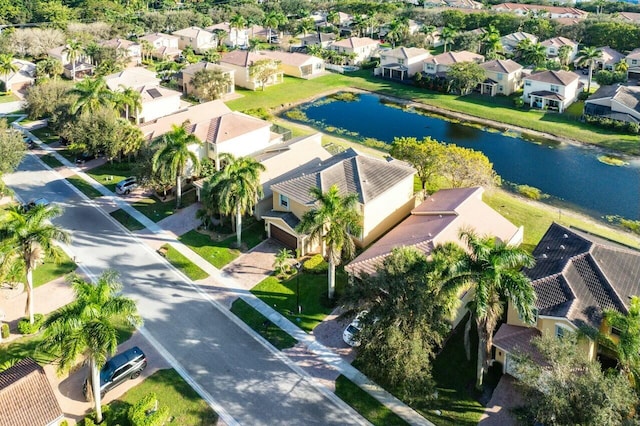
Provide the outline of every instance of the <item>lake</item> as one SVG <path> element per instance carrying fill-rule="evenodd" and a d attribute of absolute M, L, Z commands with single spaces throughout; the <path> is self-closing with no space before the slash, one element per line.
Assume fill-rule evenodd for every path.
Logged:
<path fill-rule="evenodd" d="M 597 149 L 561 143 L 533 143 L 520 138 L 481 129 L 385 104 L 376 95 L 362 94 L 352 101 L 320 99 L 298 107 L 315 126 L 324 131 L 340 129 L 360 138 L 374 138 L 389 144 L 396 137 L 422 137 L 429 136 L 436 140 L 482 151 L 492 162 L 497 173 L 508 182 L 533 186 L 552 197 L 546 200 L 558 206 L 568 206 L 594 216 L 617 215 L 632 219 L 640 219 L 640 161 L 633 161 L 630 165 L 621 167 L 604 164 L 597 159 L 603 152 Z"/>

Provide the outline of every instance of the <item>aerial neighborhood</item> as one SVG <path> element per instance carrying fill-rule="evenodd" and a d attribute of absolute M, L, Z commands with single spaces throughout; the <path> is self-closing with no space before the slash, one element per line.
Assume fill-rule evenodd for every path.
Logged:
<path fill-rule="evenodd" d="M 113 3 L 36 1 L 30 6 L 11 0 L 0 8 L 0 426 L 65 425 L 363 425 L 616 425 L 640 423 L 640 62 L 640 5 L 626 1 L 496 3 L 467 0 L 372 1 L 368 0 Z"/>

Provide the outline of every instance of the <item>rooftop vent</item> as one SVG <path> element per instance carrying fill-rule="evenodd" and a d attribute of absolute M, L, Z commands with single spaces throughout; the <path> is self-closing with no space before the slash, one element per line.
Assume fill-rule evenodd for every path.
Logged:
<path fill-rule="evenodd" d="M 564 245 L 560 245 L 560 249 L 563 250 L 565 250 L 566 247 Z"/>
<path fill-rule="evenodd" d="M 542 258 L 546 259 L 548 257 L 546 253 L 542 255 Z"/>
<path fill-rule="evenodd" d="M 568 238 L 568 234 L 564 233 L 566 234 L 563 234 L 563 238 L 567 239 Z"/>

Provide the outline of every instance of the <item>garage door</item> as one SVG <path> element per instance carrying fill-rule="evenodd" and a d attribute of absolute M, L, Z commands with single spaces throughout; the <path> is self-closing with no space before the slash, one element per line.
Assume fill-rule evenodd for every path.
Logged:
<path fill-rule="evenodd" d="M 271 237 L 279 241 L 287 247 L 295 251 L 297 247 L 297 238 L 278 227 L 271 224 L 270 227 L 270 233 Z"/>

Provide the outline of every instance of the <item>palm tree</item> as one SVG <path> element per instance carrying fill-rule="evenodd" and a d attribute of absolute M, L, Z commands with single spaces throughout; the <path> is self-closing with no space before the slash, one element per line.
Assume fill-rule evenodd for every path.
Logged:
<path fill-rule="evenodd" d="M 13 73 L 18 71 L 18 66 L 14 63 L 14 59 L 13 55 L 9 54 L 0 54 L 0 73 L 2 73 L 4 77 L 4 90 L 8 92 L 8 80 L 9 74 Z"/>
<path fill-rule="evenodd" d="M 71 108 L 72 115 L 88 113 L 93 113 L 103 107 L 112 108 L 114 105 L 114 95 L 108 88 L 105 81 L 101 76 L 93 79 L 87 78 L 77 83 L 69 93 L 78 96 Z"/>
<path fill-rule="evenodd" d="M 196 136 L 188 132 L 184 124 L 182 126 L 172 125 L 172 130 L 164 135 L 160 141 L 160 147 L 153 156 L 152 161 L 152 169 L 154 173 L 165 171 L 176 182 L 176 208 L 180 208 L 181 202 L 182 191 L 181 189 L 182 179 L 186 171 L 187 164 L 191 163 L 194 173 L 199 168 L 199 160 L 197 154 L 189 149 L 189 145 L 201 143 Z"/>
<path fill-rule="evenodd" d="M 83 51 L 82 43 L 75 39 L 68 40 L 63 52 L 67 54 L 67 58 L 72 65 L 72 80 L 75 80 L 76 70 L 76 63 L 78 59 Z"/>
<path fill-rule="evenodd" d="M 533 322 L 533 312 L 535 297 L 535 292 L 527 276 L 520 271 L 522 267 L 533 267 L 535 259 L 523 249 L 507 245 L 490 236 L 480 237 L 472 230 L 462 230 L 459 235 L 460 239 L 465 242 L 467 249 L 462 255 L 454 259 L 450 268 L 451 280 L 467 286 L 471 286 L 474 292 L 473 299 L 468 305 L 471 315 L 466 330 L 470 330 L 470 322 L 475 319 L 479 339 L 477 361 L 477 372 L 476 387 L 481 389 L 485 370 L 488 366 L 492 345 L 492 340 L 496 325 L 503 313 L 503 300 L 508 298 L 525 322 Z M 465 336 L 465 345 L 468 346 L 468 336 Z"/>
<path fill-rule="evenodd" d="M 237 45 L 238 34 L 241 29 L 245 28 L 246 24 L 246 19 L 241 15 L 237 13 L 230 19 L 230 30 L 236 29 L 236 32 L 235 37 L 232 37 L 233 48 Z M 231 35 L 231 31 L 230 31 L 230 37 Z"/>
<path fill-rule="evenodd" d="M 386 35 L 386 38 L 391 41 L 393 49 L 395 48 L 395 44 L 401 40 L 405 38 L 408 32 L 408 26 L 405 20 L 399 19 L 394 19 L 389 25 L 389 29 Z"/>
<path fill-rule="evenodd" d="M 7 210 L 1 223 L 0 234 L 3 248 L 19 254 L 19 256 L 15 256 L 15 260 L 26 275 L 27 300 L 24 314 L 28 313 L 30 323 L 34 324 L 33 276 L 33 272 L 46 255 L 56 261 L 61 258 L 61 249 L 55 243 L 67 243 L 70 239 L 69 233 L 56 225 L 52 224 L 51 220 L 62 214 L 62 208 L 56 205 L 52 204 L 46 206 L 42 205 L 36 205 L 26 210 L 22 207 L 12 207 Z"/>
<path fill-rule="evenodd" d="M 52 58 L 47 58 L 37 63 L 36 68 L 36 77 L 42 77 L 58 79 L 56 78 L 63 73 L 63 68 L 62 64 L 59 60 Z"/>
<path fill-rule="evenodd" d="M 220 60 L 221 56 L 220 52 L 213 48 L 206 50 L 203 55 L 203 59 L 207 62 L 216 63 Z"/>
<path fill-rule="evenodd" d="M 558 50 L 558 58 L 561 65 L 562 66 L 568 66 L 569 61 L 571 52 L 572 52 L 572 47 L 568 45 L 562 45 Z"/>
<path fill-rule="evenodd" d="M 195 73 L 191 83 L 196 91 L 200 100 L 209 101 L 221 98 L 226 93 L 227 93 L 231 84 L 231 80 L 229 74 L 219 69 L 201 69 Z"/>
<path fill-rule="evenodd" d="M 96 63 L 96 58 L 99 54 L 101 50 L 101 48 L 97 43 L 93 42 L 89 42 L 84 48 L 84 53 L 89 59 L 91 65 L 95 65 Z"/>
<path fill-rule="evenodd" d="M 292 266 L 291 264 L 291 260 L 294 259 L 294 255 L 292 251 L 288 249 L 284 248 L 279 250 L 274 259 L 273 267 L 276 274 L 277 275 L 287 276 L 291 270 Z"/>
<path fill-rule="evenodd" d="M 580 66 L 588 65 L 589 68 L 587 93 L 590 93 L 590 88 L 592 80 L 593 74 L 593 68 L 596 62 L 596 60 L 602 58 L 602 51 L 594 47 L 586 46 L 579 51 L 580 56 L 578 62 Z"/>
<path fill-rule="evenodd" d="M 326 256 L 329 264 L 328 277 L 328 299 L 333 299 L 335 292 L 335 267 L 340 264 L 343 257 L 351 258 L 355 251 L 355 245 L 352 236 L 359 236 L 362 229 L 362 217 L 356 209 L 359 197 L 355 194 L 340 196 L 338 186 L 333 184 L 325 194 L 320 188 L 315 187 L 311 189 L 310 194 L 316 199 L 315 208 L 304 213 L 302 218 L 296 229 L 297 231 L 308 235 L 311 240 L 320 242 L 326 249 Z"/>
<path fill-rule="evenodd" d="M 311 32 L 312 31 L 316 28 L 315 23 L 315 21 L 311 18 L 305 18 L 300 20 L 298 26 L 298 30 L 303 33 L 303 37 L 306 37 L 307 33 Z"/>
<path fill-rule="evenodd" d="M 134 113 L 136 117 L 136 125 L 138 122 L 138 113 L 142 108 L 141 95 L 139 91 L 131 87 L 120 85 L 121 91 L 115 93 L 115 97 L 116 105 L 125 112 L 125 117 L 128 121 L 130 112 Z"/>
<path fill-rule="evenodd" d="M 325 18 L 326 22 L 336 27 L 340 24 L 340 18 L 339 14 L 336 10 L 332 10 L 327 13 L 326 20 Z"/>
<path fill-rule="evenodd" d="M 263 23 L 269 30 L 269 34 L 268 41 L 271 42 L 273 29 L 277 29 L 280 25 L 284 25 L 287 21 L 287 18 L 281 12 L 271 11 L 265 15 Z"/>
<path fill-rule="evenodd" d="M 442 29 L 441 34 L 441 38 L 444 44 L 444 52 L 448 51 L 447 50 L 447 45 L 453 42 L 453 40 L 457 34 L 457 30 L 450 26 L 447 26 Z"/>
<path fill-rule="evenodd" d="M 493 25 L 489 25 L 488 30 L 482 37 L 485 55 L 489 59 L 495 59 L 499 58 L 503 48 L 500 38 L 500 33 Z"/>
<path fill-rule="evenodd" d="M 143 40 L 140 40 L 142 59 L 143 61 L 149 59 L 154 51 L 155 49 L 153 44 L 147 40 L 145 39 L 141 39 Z"/>
<path fill-rule="evenodd" d="M 540 43 L 531 43 L 523 53 L 523 59 L 526 63 L 531 64 L 537 67 L 541 66 L 545 62 L 547 53 L 546 52 L 546 48 Z"/>
<path fill-rule="evenodd" d="M 108 357 L 116 353 L 118 342 L 118 330 L 115 326 L 125 320 L 132 325 L 137 326 L 143 324 L 134 301 L 120 294 L 122 286 L 115 271 L 107 271 L 100 276 L 95 284 L 84 281 L 78 275 L 72 275 L 69 279 L 75 294 L 75 300 L 56 311 L 47 319 L 42 343 L 40 349 L 58 357 L 58 372 L 65 372 L 75 367 L 78 358 L 88 359 L 90 367 L 88 381 L 91 385 L 92 394 L 95 405 L 97 423 L 102 422 L 102 415 L 99 371 L 104 365 Z"/>
<path fill-rule="evenodd" d="M 242 216 L 251 211 L 263 194 L 262 186 L 260 182 L 260 173 L 267 170 L 262 164 L 250 157 L 236 157 L 227 153 L 223 153 L 218 160 L 225 163 L 225 167 L 210 177 L 208 195 L 204 198 L 214 199 L 221 214 L 228 215 L 235 212 L 235 225 L 238 247 L 241 243 Z"/>
<path fill-rule="evenodd" d="M 515 50 L 515 57 L 516 59 L 525 57 L 527 52 L 530 50 L 533 44 L 530 38 L 525 38 L 523 39 L 517 43 Z"/>
<path fill-rule="evenodd" d="M 420 30 L 421 33 L 425 34 L 425 39 L 430 47 L 431 45 L 432 47 L 434 40 L 434 33 L 436 29 L 437 28 L 433 25 L 423 25 Z"/>

